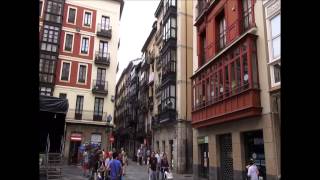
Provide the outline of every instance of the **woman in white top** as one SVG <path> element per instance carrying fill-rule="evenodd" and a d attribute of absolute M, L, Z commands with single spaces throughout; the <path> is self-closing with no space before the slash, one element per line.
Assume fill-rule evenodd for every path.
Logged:
<path fill-rule="evenodd" d="M 247 176 L 250 177 L 250 180 L 259 180 L 258 176 L 259 174 L 258 168 L 257 167 L 254 163 L 254 160 L 252 159 L 251 158 L 248 167 L 247 165 L 248 171 Z"/>

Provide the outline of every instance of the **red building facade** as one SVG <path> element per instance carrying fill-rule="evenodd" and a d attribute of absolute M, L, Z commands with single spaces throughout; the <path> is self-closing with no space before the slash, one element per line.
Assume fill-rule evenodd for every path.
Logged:
<path fill-rule="evenodd" d="M 254 10 L 252 5 L 254 4 L 254 0 L 222 0 L 220 1 L 201 1 L 198 5 L 198 15 L 195 25 L 197 28 L 197 40 L 198 68 L 192 78 L 193 87 L 192 90 L 193 98 L 192 123 L 195 128 L 224 122 L 257 115 L 261 114 L 259 87 L 258 67 L 256 43 L 256 36 L 251 33 L 255 28 Z"/>

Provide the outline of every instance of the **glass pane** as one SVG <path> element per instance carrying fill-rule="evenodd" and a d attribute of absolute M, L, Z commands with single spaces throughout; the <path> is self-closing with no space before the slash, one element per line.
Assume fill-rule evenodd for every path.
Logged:
<path fill-rule="evenodd" d="M 274 79 L 275 83 L 277 83 L 281 81 L 281 75 L 280 71 L 281 67 L 279 64 L 275 64 L 277 65 L 274 65 Z"/>
<path fill-rule="evenodd" d="M 271 19 L 271 30 L 272 38 L 273 38 L 280 34 L 280 14 Z"/>
<path fill-rule="evenodd" d="M 276 58 L 280 56 L 281 50 L 280 40 L 280 36 L 278 37 L 277 38 L 272 40 L 273 55 L 273 58 Z"/>

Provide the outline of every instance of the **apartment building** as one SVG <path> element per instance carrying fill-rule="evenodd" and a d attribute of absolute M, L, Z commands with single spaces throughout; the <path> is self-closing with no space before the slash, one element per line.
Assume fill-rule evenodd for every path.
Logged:
<path fill-rule="evenodd" d="M 277 138 L 274 133 L 279 130 L 274 126 L 273 113 L 271 107 L 269 81 L 269 69 L 272 64 L 268 64 L 268 43 L 274 43 L 271 39 L 279 37 L 279 34 L 267 41 L 266 20 L 264 8 L 265 2 L 253 0 L 199 0 L 194 5 L 194 48 L 194 54 L 192 84 L 192 107 L 193 145 L 193 165 L 194 179 L 246 179 L 246 166 L 252 157 L 259 168 L 259 176 L 264 179 L 277 179 L 280 174 L 280 168 Z M 280 49 L 272 49 L 279 54 Z"/>
<path fill-rule="evenodd" d="M 70 164 L 75 164 L 79 163 L 79 147 L 84 144 L 94 144 L 105 149 L 111 148 L 108 139 L 108 132 L 113 126 L 113 119 L 116 78 L 117 59 L 117 55 L 119 39 L 119 23 L 124 3 L 122 0 L 110 0 L 94 1 L 84 0 L 80 1 L 72 0 L 46 0 L 39 3 L 42 10 L 40 14 L 40 35 L 42 42 L 40 46 L 40 52 L 49 50 L 52 52 L 40 54 L 40 81 L 50 79 L 51 84 L 45 88 L 41 85 L 40 90 L 41 94 L 49 95 L 62 98 L 67 98 L 69 102 L 69 110 L 66 116 L 66 126 L 64 156 Z M 49 74 L 53 78 L 43 78 L 45 72 L 47 77 Z M 43 60 L 43 59 L 54 58 L 52 61 Z M 50 65 L 49 71 L 47 72 L 48 64 Z"/>

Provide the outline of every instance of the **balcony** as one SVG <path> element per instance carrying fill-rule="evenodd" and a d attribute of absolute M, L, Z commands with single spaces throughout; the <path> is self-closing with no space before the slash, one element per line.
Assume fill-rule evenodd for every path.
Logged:
<path fill-rule="evenodd" d="M 108 66 L 110 65 L 110 53 L 104 52 L 96 51 L 95 58 L 95 64 L 99 65 Z"/>
<path fill-rule="evenodd" d="M 108 25 L 99 23 L 97 27 L 97 36 L 103 37 L 105 38 L 109 38 L 109 40 L 112 36 L 112 27 Z"/>
<path fill-rule="evenodd" d="M 168 64 L 164 64 L 162 70 L 163 74 L 162 75 L 162 85 L 167 83 L 169 81 L 175 81 L 176 79 L 176 62 L 174 61 L 169 61 L 169 63 Z"/>
<path fill-rule="evenodd" d="M 239 119 L 247 118 L 256 116 L 261 115 L 262 109 L 260 105 L 260 90 L 254 88 L 243 91 L 237 95 L 232 96 L 217 102 L 218 103 L 207 103 L 209 104 L 204 103 L 197 109 L 193 110 L 192 115 L 192 125 L 194 128 L 198 128 L 216 124 L 222 123 Z"/>
<path fill-rule="evenodd" d="M 174 109 L 166 109 L 162 111 L 159 115 L 159 124 L 162 125 L 165 123 L 169 123 L 176 122 L 176 110 Z"/>
<path fill-rule="evenodd" d="M 104 95 L 105 97 L 108 93 L 108 85 L 107 81 L 97 80 L 93 80 L 92 87 L 92 93 L 97 94 Z"/>
<path fill-rule="evenodd" d="M 196 19 L 200 18 L 203 14 L 207 8 L 208 4 L 209 3 L 205 0 L 198 0 L 198 2 L 196 6 L 197 11 L 197 15 Z"/>
<path fill-rule="evenodd" d="M 152 129 L 156 129 L 160 127 L 159 124 L 160 126 L 159 122 L 159 118 L 158 115 L 154 115 L 156 116 L 152 117 L 152 120 L 151 125 Z"/>
<path fill-rule="evenodd" d="M 84 124 L 89 124 L 102 125 L 106 125 L 107 123 L 106 121 L 107 117 L 107 113 L 105 112 L 95 112 L 92 110 L 83 110 L 69 109 L 67 114 L 66 117 L 66 121 L 67 123 Z"/>

